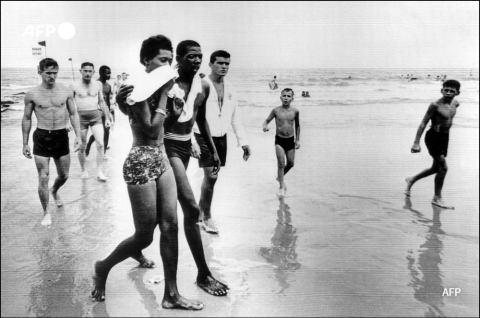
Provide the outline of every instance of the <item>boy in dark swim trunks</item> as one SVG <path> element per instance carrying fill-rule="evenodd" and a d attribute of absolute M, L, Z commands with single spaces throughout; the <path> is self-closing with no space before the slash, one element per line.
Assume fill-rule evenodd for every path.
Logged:
<path fill-rule="evenodd" d="M 444 82 L 441 91 L 443 97 L 436 101 L 431 103 L 418 129 L 414 143 L 411 149 L 411 153 L 419 153 L 421 150 L 419 142 L 425 128 L 431 119 L 431 128 L 426 134 L 425 139 L 425 143 L 429 152 L 433 159 L 433 163 L 431 167 L 412 177 L 406 179 L 407 184 L 405 195 L 410 196 L 410 190 L 414 183 L 423 178 L 436 174 L 435 179 L 435 194 L 431 203 L 445 209 L 453 209 L 453 207 L 448 205 L 443 202 L 441 194 L 443 184 L 448 168 L 445 158 L 447 154 L 449 138 L 449 131 L 453 123 L 453 119 L 460 104 L 453 97 L 460 95 L 460 83 L 455 80 L 449 80 Z"/>
<path fill-rule="evenodd" d="M 275 147 L 278 165 L 278 175 L 277 179 L 280 186 L 277 196 L 284 196 L 286 191 L 286 186 L 284 182 L 284 177 L 294 165 L 295 149 L 300 149 L 300 135 L 299 110 L 290 106 L 290 105 L 294 98 L 294 94 L 293 90 L 289 88 L 285 88 L 281 93 L 282 106 L 274 108 L 263 124 L 263 132 L 269 131 L 268 124 L 275 117 L 276 126 Z M 285 165 L 285 155 L 287 162 Z"/>

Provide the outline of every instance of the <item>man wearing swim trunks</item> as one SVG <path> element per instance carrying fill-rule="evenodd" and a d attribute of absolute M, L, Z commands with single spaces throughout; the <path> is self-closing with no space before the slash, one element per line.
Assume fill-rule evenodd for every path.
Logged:
<path fill-rule="evenodd" d="M 80 143 L 80 132 L 78 115 L 74 105 L 72 92 L 67 86 L 55 83 L 59 68 L 56 61 L 47 57 L 39 62 L 38 73 L 42 79 L 42 83 L 25 94 L 25 107 L 22 122 L 23 144 L 23 155 L 30 160 L 32 157 L 28 143 L 32 122 L 32 113 L 34 112 L 37 118 L 37 128 L 33 135 L 33 153 L 39 177 L 38 191 L 44 214 L 41 224 L 45 226 L 51 225 L 51 215 L 49 209 L 49 194 L 51 193 L 58 207 L 62 206 L 63 202 L 58 194 L 58 190 L 67 180 L 69 175 L 70 159 L 69 140 L 66 128 L 65 112 L 68 111 L 71 124 L 75 132 L 76 137 L 73 150 L 78 151 Z M 50 157 L 54 159 L 58 175 L 50 191 L 48 191 Z"/>
<path fill-rule="evenodd" d="M 411 193 L 411 188 L 415 182 L 436 173 L 435 180 L 435 193 L 431 203 L 445 209 L 454 209 L 454 207 L 448 205 L 443 202 L 441 193 L 445 177 L 448 169 L 446 159 L 448 149 L 449 135 L 449 131 L 453 123 L 453 119 L 460 104 L 454 98 L 460 94 L 460 83 L 455 80 L 449 80 L 444 82 L 441 91 L 443 97 L 436 101 L 431 103 L 418 129 L 414 143 L 411 149 L 412 154 L 421 152 L 420 139 L 427 124 L 431 119 L 431 129 L 426 133 L 425 142 L 430 155 L 433 159 L 433 163 L 431 167 L 410 178 L 406 178 L 407 186 L 405 190 L 405 195 L 409 197 Z"/>
<path fill-rule="evenodd" d="M 106 181 L 107 179 L 103 173 L 104 139 L 104 134 L 103 125 L 109 129 L 111 126 L 111 115 L 105 103 L 103 95 L 103 86 L 101 82 L 96 81 L 92 81 L 92 77 L 95 72 L 93 63 L 88 62 L 82 63 L 80 72 L 82 76 L 82 81 L 69 85 L 73 92 L 80 120 L 80 124 L 82 144 L 78 156 L 82 172 L 81 177 L 84 179 L 90 177 L 85 167 L 85 163 L 86 159 L 85 155 L 86 141 L 89 126 L 96 141 L 97 149 L 97 155 L 96 159 L 97 169 L 97 179 L 100 181 Z M 102 112 L 105 117 L 105 124 L 102 120 Z"/>
<path fill-rule="evenodd" d="M 275 145 L 278 167 L 278 175 L 277 180 L 280 185 L 279 192 L 276 194 L 280 197 L 284 196 L 287 188 L 284 182 L 284 177 L 294 165 L 295 149 L 300 149 L 300 135 L 299 110 L 290 106 L 290 105 L 294 98 L 294 94 L 293 90 L 289 88 L 282 89 L 280 100 L 282 101 L 282 105 L 273 109 L 263 124 L 263 131 L 265 132 L 269 131 L 268 124 L 274 117 L 276 120 L 276 130 Z M 287 159 L 287 163 L 285 165 L 285 155 Z M 294 133 L 294 125 L 295 127 L 295 136 Z"/>
<path fill-rule="evenodd" d="M 103 95 L 105 103 L 111 115 L 111 122 L 113 123 L 114 114 L 110 104 L 110 99 L 112 95 L 112 89 L 111 85 L 107 82 L 110 78 L 111 72 L 110 67 L 103 65 L 99 69 L 99 77 L 98 81 L 102 82 L 103 90 Z M 104 159 L 107 159 L 106 153 L 108 146 L 110 131 L 110 127 L 105 127 L 105 117 L 102 113 L 102 120 L 104 127 Z M 85 156 L 88 156 L 90 151 L 91 146 L 95 140 L 93 133 L 90 137 L 85 150 Z"/>
<path fill-rule="evenodd" d="M 237 102 L 237 94 L 232 84 L 224 79 L 228 72 L 230 61 L 230 54 L 225 51 L 216 51 L 211 54 L 210 60 L 211 74 L 204 78 L 210 86 L 210 92 L 206 104 L 206 116 L 209 127 L 216 149 L 221 161 L 221 166 L 225 166 L 226 162 L 227 148 L 227 130 L 230 125 L 232 126 L 237 139 L 238 145 L 242 147 L 244 160 L 248 160 L 251 153 L 246 135 L 241 121 L 240 112 Z M 200 214 L 200 224 L 207 233 L 217 234 L 218 230 L 211 216 L 211 205 L 213 197 L 214 187 L 218 177 L 218 173 L 213 175 L 214 164 L 213 157 L 201 135 L 197 125 L 194 125 L 194 134 L 196 141 L 192 139 L 194 157 L 199 158 L 199 165 L 204 171 L 204 178 L 202 184 L 200 202 L 199 200 Z"/>

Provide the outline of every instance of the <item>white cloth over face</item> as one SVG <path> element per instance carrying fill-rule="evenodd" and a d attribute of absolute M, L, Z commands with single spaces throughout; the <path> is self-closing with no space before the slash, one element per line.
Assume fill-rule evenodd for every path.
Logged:
<path fill-rule="evenodd" d="M 147 99 L 161 87 L 171 79 L 178 75 L 175 72 L 170 65 L 164 65 L 154 70 L 149 73 L 143 73 L 133 80 L 134 89 L 130 96 L 126 100 L 127 104 L 132 105 L 137 102 L 141 102 Z"/>
<path fill-rule="evenodd" d="M 202 79 L 197 73 L 193 78 L 189 94 L 186 101 L 184 99 L 185 95 L 184 91 L 179 87 L 177 83 L 174 84 L 168 95 L 169 97 L 174 98 L 179 98 L 184 100 L 183 110 L 181 114 L 177 120 L 177 122 L 187 122 L 192 118 L 194 110 L 194 103 L 196 98 L 198 94 L 202 92 Z M 178 77 L 178 72 L 176 76 Z"/>

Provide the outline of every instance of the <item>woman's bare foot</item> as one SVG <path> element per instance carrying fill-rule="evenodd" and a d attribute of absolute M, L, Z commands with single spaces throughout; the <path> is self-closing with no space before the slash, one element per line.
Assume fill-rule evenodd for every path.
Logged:
<path fill-rule="evenodd" d="M 164 298 L 162 302 L 162 307 L 166 309 L 174 309 L 193 310 L 202 310 L 204 306 L 203 303 L 197 300 L 190 300 L 181 296 L 176 300 L 171 300 Z"/>
<path fill-rule="evenodd" d="M 155 263 L 152 261 L 146 258 L 145 257 L 142 253 L 140 256 L 132 256 L 135 260 L 139 262 L 139 266 L 143 268 L 153 268 L 155 267 Z"/>
<path fill-rule="evenodd" d="M 105 291 L 106 279 L 107 279 L 106 275 L 102 273 L 101 267 L 100 265 L 100 261 L 95 262 L 94 271 L 94 275 L 92 275 L 93 280 L 94 284 L 94 288 L 91 294 L 95 301 L 104 301 L 105 299 Z"/>
<path fill-rule="evenodd" d="M 51 226 L 52 222 L 51 219 L 51 215 L 49 211 L 47 211 L 44 216 L 44 219 L 41 221 L 41 225 L 44 226 Z"/>

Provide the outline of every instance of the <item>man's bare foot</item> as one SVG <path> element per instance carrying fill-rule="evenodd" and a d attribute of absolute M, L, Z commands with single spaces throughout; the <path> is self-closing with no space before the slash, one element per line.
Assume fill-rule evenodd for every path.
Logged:
<path fill-rule="evenodd" d="M 94 273 L 92 277 L 94 284 L 94 288 L 91 294 L 95 301 L 104 301 L 105 299 L 105 293 L 106 277 L 102 272 L 100 266 L 100 260 L 95 263 L 94 269 Z"/>
<path fill-rule="evenodd" d="M 97 175 L 97 180 L 104 182 L 106 182 L 108 179 L 100 170 Z"/>
<path fill-rule="evenodd" d="M 182 296 L 180 296 L 177 300 L 173 301 L 174 300 L 169 300 L 165 298 L 162 302 L 162 307 L 166 309 L 174 309 L 193 310 L 202 310 L 204 306 L 203 303 L 197 300 L 191 300 L 187 299 Z"/>
<path fill-rule="evenodd" d="M 411 192 L 411 188 L 413 184 L 412 185 L 411 178 L 406 178 L 405 180 L 407 184 L 407 186 L 404 192 L 404 193 L 406 196 L 410 196 Z"/>
<path fill-rule="evenodd" d="M 215 296 L 226 296 L 227 294 L 227 290 L 229 290 L 228 286 L 218 281 L 214 278 L 211 276 L 207 276 L 204 280 L 199 280 L 198 278 L 196 284 L 203 290 L 208 293 Z"/>
<path fill-rule="evenodd" d="M 456 209 L 452 206 L 448 206 L 450 205 L 445 204 L 441 198 L 434 198 L 431 203 L 431 204 L 439 207 L 445 209 L 449 209 L 453 210 Z"/>
<path fill-rule="evenodd" d="M 81 175 L 81 179 L 85 179 L 89 178 L 89 176 L 88 171 L 84 170 L 86 171 L 83 171 Z"/>
<path fill-rule="evenodd" d="M 144 257 L 146 256 L 142 255 L 138 257 L 136 256 L 132 256 L 135 260 L 139 262 L 139 266 L 143 268 L 155 268 L 155 263 L 152 261 Z"/>
<path fill-rule="evenodd" d="M 201 224 L 203 228 L 207 233 L 214 234 L 218 234 L 219 231 L 218 230 L 214 221 L 215 220 L 209 219 L 204 219 L 204 220 Z"/>
<path fill-rule="evenodd" d="M 47 212 L 44 217 L 45 218 L 41 221 L 41 225 L 44 226 L 51 226 L 52 222 L 51 220 L 51 216 L 50 212 L 47 211 Z"/>
<path fill-rule="evenodd" d="M 61 198 L 58 194 L 57 192 L 53 192 L 53 186 L 50 190 L 53 198 L 54 198 L 55 204 L 56 202 L 57 207 L 59 207 L 63 206 L 63 202 Z"/>

